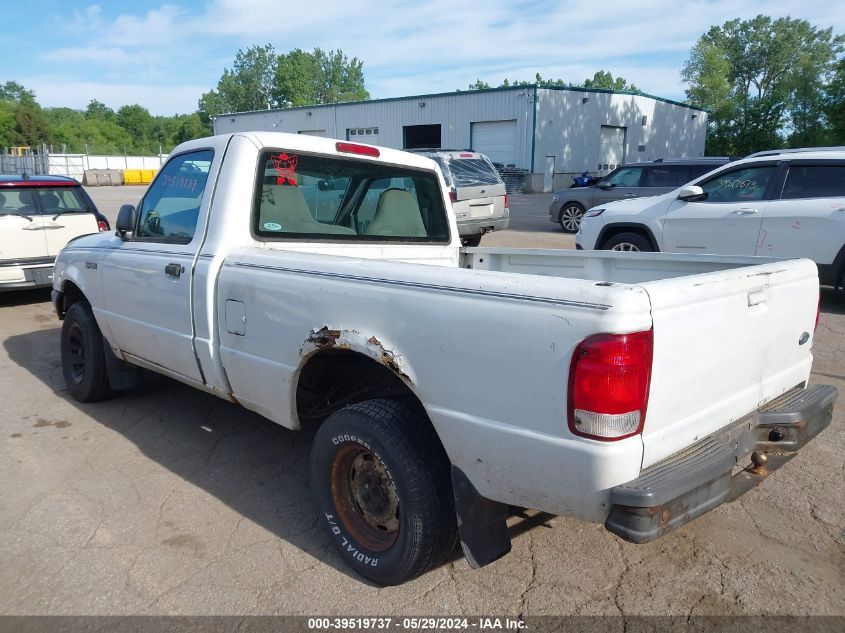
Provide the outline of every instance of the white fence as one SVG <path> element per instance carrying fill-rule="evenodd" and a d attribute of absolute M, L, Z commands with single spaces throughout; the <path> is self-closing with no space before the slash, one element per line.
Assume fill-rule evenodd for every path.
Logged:
<path fill-rule="evenodd" d="M 114 170 L 137 169 L 147 170 L 160 168 L 167 158 L 167 154 L 152 156 L 115 156 L 76 154 L 52 154 L 48 154 L 48 173 L 52 175 L 60 175 L 72 177 L 82 181 L 85 170 L 100 169 L 110 169 Z"/>
<path fill-rule="evenodd" d="M 142 170 L 159 169 L 166 160 L 168 155 L 164 154 L 152 156 L 114 156 L 81 154 L 51 153 L 29 154 L 22 156 L 16 156 L 2 152 L 0 156 L 0 174 L 19 174 L 25 171 L 31 175 L 44 174 L 67 176 L 77 179 L 82 182 L 85 170 L 103 170 L 107 169 L 116 170 L 137 169 Z"/>

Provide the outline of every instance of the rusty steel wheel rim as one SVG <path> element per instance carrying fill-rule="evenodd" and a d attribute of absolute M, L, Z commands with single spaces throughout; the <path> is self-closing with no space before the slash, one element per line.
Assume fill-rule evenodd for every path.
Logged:
<path fill-rule="evenodd" d="M 382 461 L 371 451 L 360 445 L 346 445 L 339 450 L 332 461 L 330 477 L 332 499 L 344 526 L 355 540 L 370 551 L 382 552 L 388 549 L 395 543 L 399 533 L 399 500 L 393 480 Z"/>

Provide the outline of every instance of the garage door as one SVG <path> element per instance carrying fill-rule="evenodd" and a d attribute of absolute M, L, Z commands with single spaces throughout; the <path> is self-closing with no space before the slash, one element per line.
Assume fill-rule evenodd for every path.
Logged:
<path fill-rule="evenodd" d="M 516 164 L 517 148 L 517 131 L 516 120 L 508 120 L 504 121 L 488 121 L 471 123 L 472 150 L 488 155 L 491 161 L 505 165 Z"/>
<path fill-rule="evenodd" d="M 608 126 L 601 126 L 600 143 L 598 170 L 604 172 L 615 169 L 620 164 L 625 163 L 626 127 Z"/>

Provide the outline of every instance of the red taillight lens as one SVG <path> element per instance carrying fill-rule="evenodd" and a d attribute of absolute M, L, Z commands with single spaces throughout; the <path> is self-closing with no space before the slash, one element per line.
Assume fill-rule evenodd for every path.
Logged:
<path fill-rule="evenodd" d="M 379 149 L 375 147 L 345 142 L 336 142 L 336 151 L 341 152 L 355 154 L 373 157 L 379 157 L 380 153 Z"/>
<path fill-rule="evenodd" d="M 591 336 L 580 343 L 576 349 L 571 362 L 568 395 L 568 423 L 570 431 L 574 434 L 602 441 L 619 440 L 642 432 L 647 408 L 653 353 L 653 330 L 622 335 L 602 334 Z"/>
<path fill-rule="evenodd" d="M 454 204 L 457 200 L 457 196 L 456 191 L 452 190 L 450 190 L 449 195 L 450 201 Z"/>
<path fill-rule="evenodd" d="M 505 193 L 504 198 L 504 206 L 505 208 L 509 208 L 508 201 L 508 195 L 509 194 Z"/>
<path fill-rule="evenodd" d="M 106 232 L 110 230 L 108 225 L 106 221 L 102 220 L 98 220 L 98 230 L 101 232 Z"/>
<path fill-rule="evenodd" d="M 817 308 L 817 313 L 815 321 L 814 332 L 817 330 L 819 324 L 820 318 L 820 310 L 821 296 L 820 291 L 819 289 L 819 294 Z"/>

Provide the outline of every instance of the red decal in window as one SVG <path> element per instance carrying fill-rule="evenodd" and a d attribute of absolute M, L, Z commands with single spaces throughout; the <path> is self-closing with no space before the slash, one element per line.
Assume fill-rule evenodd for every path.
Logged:
<path fill-rule="evenodd" d="M 275 155 L 271 155 L 270 159 L 273 165 L 277 175 L 277 185 L 286 184 L 296 186 L 296 168 L 298 161 L 298 156 L 282 153 Z"/>

